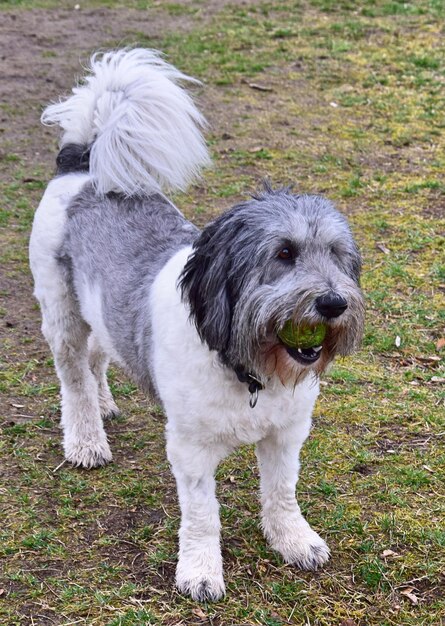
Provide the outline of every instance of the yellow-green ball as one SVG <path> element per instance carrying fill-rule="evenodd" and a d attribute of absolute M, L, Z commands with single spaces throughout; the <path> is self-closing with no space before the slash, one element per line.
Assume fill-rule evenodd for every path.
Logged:
<path fill-rule="evenodd" d="M 326 326 L 323 324 L 317 324 L 312 326 L 301 324 L 296 326 L 292 320 L 287 320 L 282 328 L 278 332 L 278 336 L 285 345 L 294 348 L 307 349 L 321 345 L 326 335 Z"/>

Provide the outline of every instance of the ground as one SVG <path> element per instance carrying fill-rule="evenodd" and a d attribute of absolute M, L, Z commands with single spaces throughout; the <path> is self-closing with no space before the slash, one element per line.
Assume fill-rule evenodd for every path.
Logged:
<path fill-rule="evenodd" d="M 0 330 L 2 341 L 0 356 L 0 511 L 0 623 L 10 625 L 86 624 L 116 626 L 145 624 L 366 626 L 413 625 L 437 626 L 445 623 L 445 548 L 444 289 L 444 99 L 445 65 L 444 8 L 441 0 L 313 0 L 253 2 L 116 2 L 112 0 L 88 3 L 5 0 L 0 13 L 2 95 L 0 171 Z M 216 604 L 200 605 L 180 596 L 173 587 L 179 514 L 173 480 L 164 454 L 163 413 L 116 369 L 109 376 L 122 416 L 106 425 L 114 455 L 113 465 L 90 473 L 64 466 L 59 431 L 59 391 L 49 350 L 43 340 L 27 262 L 27 244 L 34 210 L 54 167 L 57 133 L 38 124 L 43 106 L 69 90 L 92 50 L 133 43 L 162 49 L 176 66 L 204 81 L 195 97 L 209 120 L 208 138 L 215 163 L 199 184 L 174 200 L 198 226 L 253 191 L 266 176 L 274 184 L 293 184 L 296 191 L 326 193 L 349 218 L 364 257 L 363 287 L 367 298 L 367 331 L 361 352 L 338 363 L 324 380 L 311 436 L 304 449 L 299 498 L 308 520 L 332 547 L 332 561 L 320 572 L 308 574 L 286 566 L 266 547 L 259 528 L 256 461 L 251 447 L 236 452 L 218 471 L 227 597 Z"/>

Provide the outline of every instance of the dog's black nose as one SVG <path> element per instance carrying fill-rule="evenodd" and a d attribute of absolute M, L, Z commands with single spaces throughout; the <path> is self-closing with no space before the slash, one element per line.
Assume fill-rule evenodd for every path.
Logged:
<path fill-rule="evenodd" d="M 347 301 L 343 297 L 336 293 L 333 292 L 328 294 L 321 296 L 317 298 L 315 303 L 317 311 L 326 318 L 329 319 L 338 317 L 347 309 L 348 305 Z"/>

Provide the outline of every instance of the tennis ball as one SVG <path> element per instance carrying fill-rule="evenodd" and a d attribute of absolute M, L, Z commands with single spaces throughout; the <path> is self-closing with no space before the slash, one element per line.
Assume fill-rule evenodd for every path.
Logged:
<path fill-rule="evenodd" d="M 323 324 L 318 324 L 311 326 L 305 324 L 295 325 L 292 320 L 287 320 L 282 328 L 277 332 L 278 336 L 285 345 L 294 348 L 307 349 L 321 345 L 326 335 L 326 326 Z"/>

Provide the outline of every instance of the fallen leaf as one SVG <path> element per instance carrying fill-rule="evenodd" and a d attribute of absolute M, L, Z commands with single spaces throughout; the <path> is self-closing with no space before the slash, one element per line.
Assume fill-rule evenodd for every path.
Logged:
<path fill-rule="evenodd" d="M 427 471 L 431 473 L 434 473 L 434 470 L 429 466 L 425 464 L 421 466 Z"/>
<path fill-rule="evenodd" d="M 390 549 L 387 549 L 383 551 L 381 556 L 384 558 L 390 557 L 393 556 L 397 556 L 398 553 Z"/>
<path fill-rule="evenodd" d="M 437 350 L 441 350 L 441 349 L 445 348 L 445 337 L 441 337 L 443 338 L 439 338 L 436 343 L 436 346 L 435 346 Z"/>
<path fill-rule="evenodd" d="M 398 349 L 400 347 L 401 343 L 401 337 L 397 335 L 395 339 L 395 345 Z"/>
<path fill-rule="evenodd" d="M 248 86 L 253 89 L 260 91 L 266 92 L 270 92 L 273 91 L 273 88 L 268 86 L 262 85 L 255 83 L 248 83 Z"/>
<path fill-rule="evenodd" d="M 26 405 L 20 404 L 11 403 L 11 406 L 15 408 L 24 408 L 25 406 Z"/>
<path fill-rule="evenodd" d="M 200 607 L 198 607 L 193 609 L 192 608 L 192 613 L 198 617 L 198 618 L 207 620 L 207 616 L 204 612 Z"/>
<path fill-rule="evenodd" d="M 390 250 L 382 243 L 377 243 L 376 246 L 376 248 L 380 250 L 382 252 L 387 255 L 390 254 Z"/>
<path fill-rule="evenodd" d="M 412 604 L 417 605 L 419 601 L 417 597 L 413 592 L 415 588 L 409 587 L 399 592 L 410 600 Z"/>
<path fill-rule="evenodd" d="M 445 383 L 445 377 L 433 376 L 430 380 L 430 382 L 435 383 L 441 384 Z"/>

